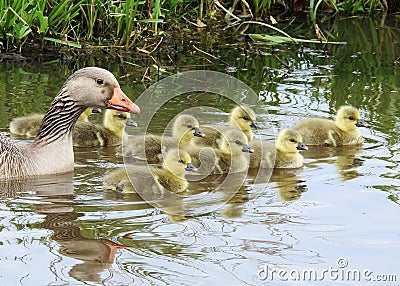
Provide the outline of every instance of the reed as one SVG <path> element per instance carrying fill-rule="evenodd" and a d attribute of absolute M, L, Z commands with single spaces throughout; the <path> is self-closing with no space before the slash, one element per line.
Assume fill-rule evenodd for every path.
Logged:
<path fill-rule="evenodd" d="M 206 0 L 168 0 L 155 0 L 151 1 L 135 0 L 82 0 L 78 1 L 64 0 L 0 0 L 0 46 L 4 51 L 20 50 L 27 41 L 44 43 L 49 41 L 58 44 L 79 47 L 83 44 L 94 46 L 98 45 L 123 46 L 128 49 L 136 42 L 150 35 L 157 36 L 161 31 L 178 30 L 185 24 L 189 28 L 204 26 L 208 21 L 218 19 L 225 19 L 228 24 L 253 20 L 267 21 L 269 15 L 278 15 L 292 11 L 295 6 L 309 10 L 311 19 L 314 24 L 318 22 L 318 17 L 325 13 L 365 13 L 388 10 L 395 12 L 400 10 L 398 2 L 391 0 L 286 0 Z"/>

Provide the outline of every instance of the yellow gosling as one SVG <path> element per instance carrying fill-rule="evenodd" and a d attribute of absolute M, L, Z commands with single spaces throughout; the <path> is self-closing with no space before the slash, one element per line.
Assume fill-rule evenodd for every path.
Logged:
<path fill-rule="evenodd" d="M 351 106 L 342 106 L 338 111 L 336 117 L 336 121 L 334 121 L 322 118 L 313 118 L 304 120 L 298 123 L 294 128 L 296 130 L 302 135 L 304 144 L 311 145 L 317 145 L 334 146 L 359 145 L 363 143 L 364 139 L 357 127 L 364 127 L 368 126 L 361 120 L 360 112 L 355 108 Z"/>
<path fill-rule="evenodd" d="M 291 129 L 282 129 L 279 133 L 275 144 L 266 141 L 254 140 L 250 143 L 250 147 L 254 149 L 254 153 L 250 157 L 250 168 L 299 168 L 303 166 L 303 156 L 299 152 L 299 150 L 306 150 L 309 148 L 302 143 L 302 137 L 298 131 Z"/>
<path fill-rule="evenodd" d="M 179 193 L 183 192 L 187 189 L 188 183 L 184 176 L 187 171 L 197 171 L 197 169 L 191 162 L 191 158 L 189 154 L 182 150 L 173 149 L 168 151 L 162 166 L 131 166 L 126 168 L 119 168 L 105 175 L 103 179 L 103 185 L 105 189 L 113 190 L 118 192 L 125 193 L 156 194 L 163 194 L 166 190 L 175 193 Z M 134 185 L 132 185 L 127 174 L 128 173 Z"/>
<path fill-rule="evenodd" d="M 196 118 L 190 115 L 183 114 L 185 115 L 180 115 L 174 120 L 172 131 L 172 137 L 168 137 L 150 134 L 140 136 L 136 136 L 128 140 L 127 144 L 124 145 L 123 153 L 125 157 L 132 158 L 139 160 L 146 161 L 151 164 L 157 164 L 162 162 L 162 154 L 167 150 L 173 148 L 183 148 L 191 144 L 194 137 L 201 137 L 201 141 L 204 136 L 203 132 L 199 129 L 199 124 Z"/>

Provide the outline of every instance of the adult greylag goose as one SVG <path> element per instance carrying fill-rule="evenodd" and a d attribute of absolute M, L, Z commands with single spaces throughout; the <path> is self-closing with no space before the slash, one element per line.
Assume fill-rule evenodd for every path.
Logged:
<path fill-rule="evenodd" d="M 96 124 L 89 122 L 77 122 L 73 132 L 73 146 L 78 147 L 95 147 L 114 146 L 118 146 L 122 144 L 123 140 L 127 140 L 127 135 L 125 131 L 125 126 L 138 126 L 131 118 L 129 113 L 110 109 L 107 109 L 104 114 L 104 117 L 102 125 Z"/>
<path fill-rule="evenodd" d="M 166 153 L 162 166 L 129 166 L 125 168 L 120 168 L 106 174 L 103 178 L 103 185 L 105 189 L 113 190 L 123 193 L 137 193 L 149 195 L 163 194 L 165 190 L 175 193 L 179 193 L 184 191 L 187 189 L 188 183 L 184 176 L 187 170 L 196 172 L 197 168 L 191 163 L 191 158 L 186 151 L 175 149 L 171 149 Z M 134 183 L 134 185 L 132 185 L 127 174 L 129 174 L 130 178 Z"/>
<path fill-rule="evenodd" d="M 37 134 L 44 118 L 44 114 L 33 113 L 29 115 L 15 118 L 10 122 L 9 126 L 9 130 L 11 134 L 24 137 L 30 138 L 34 138 Z M 100 113 L 102 109 L 89 107 L 78 117 L 78 122 L 89 122 L 89 116 L 93 113 Z"/>
<path fill-rule="evenodd" d="M 256 129 L 261 127 L 260 123 L 256 121 L 256 115 L 254 111 L 249 107 L 244 105 L 239 105 L 231 110 L 229 117 L 229 125 L 209 125 L 201 126 L 201 129 L 205 135 L 204 139 L 195 138 L 193 141 L 193 145 L 204 146 L 209 146 L 217 149 L 218 145 L 217 140 L 220 139 L 222 134 L 228 130 L 233 129 L 237 129 L 242 131 L 246 136 L 249 142 L 254 139 L 254 135 L 252 131 L 252 127 Z"/>
<path fill-rule="evenodd" d="M 162 162 L 162 153 L 169 149 L 176 148 L 183 148 L 191 144 L 193 138 L 198 137 L 203 139 L 204 135 L 202 131 L 199 128 L 199 124 L 196 118 L 188 114 L 184 114 L 178 116 L 173 123 L 172 130 L 172 137 L 149 134 L 141 136 L 136 136 L 129 139 L 127 144 L 124 145 L 123 152 L 125 157 L 131 157 L 138 160 L 145 160 L 151 164 L 157 164 Z"/>
<path fill-rule="evenodd" d="M 0 135 L 0 180 L 25 177 L 63 173 L 73 171 L 74 162 L 74 158 L 72 138 L 72 131 L 79 116 L 87 107 L 100 107 L 112 109 L 125 112 L 140 113 L 139 107 L 135 104 L 123 93 L 118 82 L 112 73 L 104 69 L 93 67 L 87 67 L 77 71 L 68 78 L 46 112 L 37 135 L 32 144 L 28 145 L 22 145 L 15 142 L 3 135 Z"/>
<path fill-rule="evenodd" d="M 351 106 L 341 106 L 337 112 L 336 119 L 335 121 L 322 118 L 312 118 L 303 120 L 293 127 L 296 130 L 302 135 L 304 144 L 311 145 L 330 146 L 334 147 L 344 145 L 359 145 L 363 143 L 364 139 L 357 127 L 368 127 L 361 119 L 359 111 L 355 108 Z"/>
<path fill-rule="evenodd" d="M 303 157 L 299 152 L 299 150 L 306 150 L 309 148 L 302 143 L 302 138 L 299 132 L 293 129 L 282 129 L 279 133 L 275 144 L 271 142 L 256 140 L 251 141 L 249 145 L 255 150 L 250 156 L 250 168 L 275 168 L 279 169 L 284 168 L 299 168 L 303 166 Z"/>

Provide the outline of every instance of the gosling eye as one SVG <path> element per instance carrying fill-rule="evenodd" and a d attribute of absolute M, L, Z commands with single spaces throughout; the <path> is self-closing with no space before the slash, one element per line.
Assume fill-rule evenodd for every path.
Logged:
<path fill-rule="evenodd" d="M 193 125 L 189 124 L 188 126 L 187 124 L 187 128 L 191 129 L 192 127 L 193 129 Z"/>
<path fill-rule="evenodd" d="M 121 114 L 118 114 L 117 117 L 121 119 L 126 119 L 125 115 Z"/>
<path fill-rule="evenodd" d="M 184 164 L 183 163 L 185 162 L 181 159 L 177 161 L 179 162 L 178 163 Z"/>
<path fill-rule="evenodd" d="M 104 83 L 103 79 L 99 78 L 97 80 L 96 78 L 96 83 L 100 85 L 103 85 Z"/>
<path fill-rule="evenodd" d="M 242 142 L 239 140 L 237 140 L 234 142 L 238 145 L 242 145 Z"/>
<path fill-rule="evenodd" d="M 289 141 L 293 143 L 296 143 L 296 140 L 293 138 L 292 137 Z"/>
<path fill-rule="evenodd" d="M 353 115 L 352 117 L 351 115 L 349 118 L 348 116 L 348 119 L 353 121 L 354 119 Z"/>
<path fill-rule="evenodd" d="M 244 118 L 243 119 L 247 121 L 251 119 L 246 115 L 242 117 Z"/>

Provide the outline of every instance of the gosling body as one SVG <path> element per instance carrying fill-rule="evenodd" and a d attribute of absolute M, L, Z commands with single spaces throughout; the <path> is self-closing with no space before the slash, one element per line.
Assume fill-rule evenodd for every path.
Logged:
<path fill-rule="evenodd" d="M 125 131 L 125 126 L 134 126 L 138 125 L 130 118 L 130 113 L 113 110 L 105 110 L 104 117 L 102 125 L 96 124 L 89 122 L 77 122 L 73 132 L 73 145 L 76 147 L 94 147 L 117 146 L 122 144 L 123 140 L 127 140 L 127 135 Z"/>
<path fill-rule="evenodd" d="M 298 123 L 294 128 L 296 130 L 302 135 L 304 144 L 308 145 L 325 146 L 331 146 L 335 147 L 340 146 L 359 145 L 363 143 L 364 139 L 357 127 L 366 127 L 366 124 L 361 119 L 360 113 L 356 108 L 349 106 L 342 106 L 337 113 L 335 121 L 322 118 L 312 118 L 304 120 Z"/>
<path fill-rule="evenodd" d="M 240 130 L 232 129 L 221 135 L 221 138 L 217 139 L 217 144 L 218 148 L 195 146 L 190 146 L 185 149 L 191 157 L 193 162 L 199 169 L 198 173 L 204 175 L 234 173 L 247 171 L 249 162 L 248 154 L 254 151 L 249 147 L 247 137 Z"/>
<path fill-rule="evenodd" d="M 103 185 L 105 189 L 116 191 L 123 193 L 138 193 L 146 195 L 158 194 L 162 194 L 167 190 L 174 193 L 179 193 L 184 191 L 187 189 L 188 183 L 184 176 L 187 171 L 197 171 L 197 169 L 191 162 L 191 158 L 189 154 L 182 150 L 173 149 L 168 151 L 165 160 L 161 166 L 130 166 L 126 168 L 120 168 L 105 175 L 103 179 Z M 133 185 L 129 179 L 132 179 Z"/>
<path fill-rule="evenodd" d="M 256 120 L 256 114 L 249 106 L 239 105 L 232 109 L 229 116 L 229 125 L 209 125 L 201 126 L 201 129 L 205 135 L 204 139 L 195 138 L 193 141 L 193 144 L 199 146 L 207 146 L 215 148 L 218 148 L 218 144 L 217 142 L 221 137 L 223 133 L 229 130 L 233 129 L 242 131 L 246 136 L 248 141 L 254 140 L 254 135 L 251 128 L 260 128 L 261 126 Z"/>
<path fill-rule="evenodd" d="M 248 145 L 255 150 L 252 155 L 251 153 L 249 168 L 274 168 L 278 169 L 285 168 L 301 168 L 303 165 L 303 157 L 299 152 L 299 150 L 307 150 L 308 148 L 302 141 L 300 133 L 293 129 L 284 129 L 278 133 L 276 143 L 258 140 L 254 140 Z"/>
<path fill-rule="evenodd" d="M 136 136 L 128 140 L 127 144 L 124 145 L 123 151 L 124 157 L 132 158 L 137 160 L 146 161 L 151 164 L 160 164 L 163 160 L 163 153 L 172 148 L 183 148 L 191 144 L 194 137 L 201 137 L 200 140 L 204 139 L 204 134 L 199 128 L 199 124 L 196 118 L 190 115 L 183 114 L 185 115 L 180 115 L 175 119 L 172 130 L 172 137 L 161 136 L 150 134 L 140 136 Z"/>

